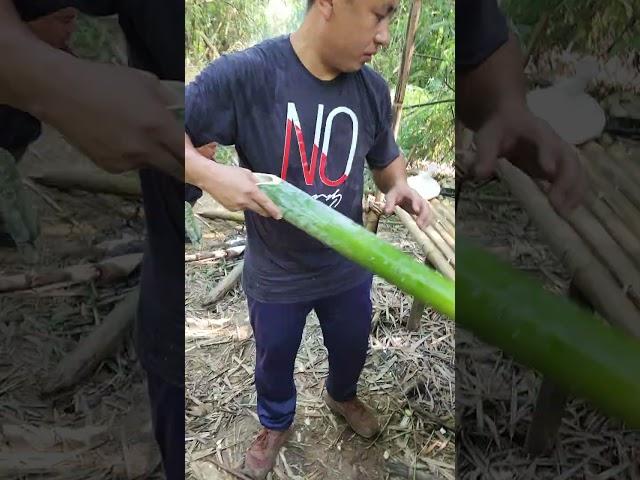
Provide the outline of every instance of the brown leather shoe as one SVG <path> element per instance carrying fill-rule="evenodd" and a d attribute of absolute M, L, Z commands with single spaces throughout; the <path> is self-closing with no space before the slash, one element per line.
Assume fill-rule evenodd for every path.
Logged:
<path fill-rule="evenodd" d="M 292 432 L 292 427 L 284 431 L 276 431 L 263 428 L 259 433 L 250 446 L 247 451 L 244 464 L 242 471 L 255 480 L 264 480 L 275 465 L 279 450 L 290 437 Z"/>
<path fill-rule="evenodd" d="M 371 438 L 379 432 L 380 428 L 379 423 L 372 409 L 368 407 L 357 398 L 344 402 L 336 402 L 325 390 L 323 397 L 326 403 L 333 412 L 342 416 L 353 430 L 358 434 L 366 438 Z"/>

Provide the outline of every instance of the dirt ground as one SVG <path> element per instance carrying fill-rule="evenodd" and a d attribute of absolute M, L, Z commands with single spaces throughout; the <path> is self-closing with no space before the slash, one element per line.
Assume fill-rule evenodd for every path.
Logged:
<path fill-rule="evenodd" d="M 332 415 L 320 398 L 328 365 L 319 325 L 313 313 L 309 318 L 295 368 L 295 378 L 298 394 L 295 434 L 281 455 L 271 479 L 320 479 L 455 478 L 454 391 L 453 322 L 428 309 L 424 314 L 420 332 L 409 332 L 404 328 L 411 304 L 408 297 L 377 277 L 373 288 L 374 318 L 369 353 L 359 388 L 362 398 L 378 411 L 384 430 L 374 441 L 358 438 L 344 422 Z M 256 412 L 256 395 L 253 383 L 255 349 L 244 295 L 239 285 L 214 307 L 202 308 L 200 304 L 224 273 L 233 267 L 233 262 L 189 262 L 186 267 L 186 309 L 187 463 L 189 479 L 234 478 L 245 451 L 259 428 Z M 381 224 L 380 236 L 419 258 L 417 245 L 410 241 L 402 225 L 390 217 Z M 225 221 L 206 220 L 209 225 L 206 242 L 216 242 L 242 235 L 242 226 Z M 413 387 L 425 384 L 427 389 Z"/>
<path fill-rule="evenodd" d="M 137 361 L 130 334 L 118 342 L 117 353 L 102 360 L 96 369 L 61 391 L 49 392 L 49 387 L 60 381 L 56 374 L 59 365 L 88 335 L 102 324 L 109 313 L 137 285 L 138 273 L 136 268 L 129 276 L 104 285 L 94 281 L 64 281 L 25 290 L 0 294 L 0 478 L 44 478 L 69 479 L 124 478 L 128 475 L 144 474 L 146 478 L 159 478 L 159 455 L 152 436 L 144 374 Z M 27 266 L 11 247 L 0 247 L 0 276 L 31 272 L 43 272 L 103 259 L 90 248 L 105 240 L 121 240 L 125 245 L 141 240 L 144 226 L 139 199 L 129 200 L 120 196 L 71 190 L 65 191 L 32 182 L 29 191 L 40 217 L 42 234 L 38 241 L 40 259 L 37 264 Z M 54 131 L 47 129 L 43 137 L 32 146 L 19 166 L 25 176 L 51 168 L 64 170 L 91 167 L 88 161 L 72 148 Z"/>

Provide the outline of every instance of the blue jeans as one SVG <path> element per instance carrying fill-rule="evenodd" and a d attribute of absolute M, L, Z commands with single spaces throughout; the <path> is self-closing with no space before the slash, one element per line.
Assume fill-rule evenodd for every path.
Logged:
<path fill-rule="evenodd" d="M 296 388 L 294 382 L 294 365 L 308 314 L 314 309 L 318 316 L 329 358 L 329 373 L 326 383 L 327 392 L 337 401 L 346 401 L 355 398 L 358 380 L 365 362 L 372 317 L 371 278 L 364 283 L 340 294 L 312 301 L 287 304 L 277 303 L 263 303 L 248 297 L 250 317 L 256 343 L 256 358 L 255 383 L 258 396 L 257 401 L 258 416 L 263 426 L 273 430 L 286 430 L 293 422 L 296 405 Z"/>

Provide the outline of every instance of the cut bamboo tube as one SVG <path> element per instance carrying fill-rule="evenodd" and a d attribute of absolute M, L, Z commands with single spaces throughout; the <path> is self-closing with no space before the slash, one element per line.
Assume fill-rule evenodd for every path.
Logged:
<path fill-rule="evenodd" d="M 444 255 L 448 263 L 455 267 L 455 254 L 454 249 L 452 249 L 438 232 L 430 225 L 429 225 L 422 230 L 436 246 L 440 252 Z"/>
<path fill-rule="evenodd" d="M 609 233 L 634 261 L 637 267 L 640 267 L 640 238 L 635 236 L 619 218 L 615 214 L 602 198 L 597 197 L 593 192 L 588 192 L 586 199 L 586 204 L 590 210 Z"/>
<path fill-rule="evenodd" d="M 502 158 L 498 163 L 498 173 L 509 187 L 513 195 L 518 198 L 561 260 L 568 268 L 576 284 L 594 306 L 607 320 L 635 336 L 640 338 L 640 313 L 626 296 L 606 267 L 595 257 L 585 242 L 571 227 L 568 223 L 557 215 L 545 196 L 528 176 Z"/>
<path fill-rule="evenodd" d="M 436 208 L 443 217 L 455 228 L 455 217 L 454 213 L 449 210 L 440 200 L 436 198 L 431 200 L 431 202 Z"/>
<path fill-rule="evenodd" d="M 584 164 L 589 175 L 589 179 L 594 188 L 597 192 L 598 197 L 602 199 L 629 229 L 636 237 L 640 238 L 640 212 L 627 198 L 621 191 L 601 177 L 599 172 L 597 172 L 593 165 L 590 165 L 589 161 L 585 159 Z"/>
<path fill-rule="evenodd" d="M 599 145 L 592 141 L 581 148 L 585 155 L 608 180 L 609 182 L 613 182 L 626 196 L 636 208 L 640 208 L 640 189 L 630 176 L 625 173 L 615 161 L 609 157 L 606 151 Z"/>
<path fill-rule="evenodd" d="M 436 219 L 432 222 L 431 226 L 440 234 L 447 244 L 451 248 L 455 251 L 455 237 L 454 239 L 455 232 L 452 236 L 442 224 L 441 222 Z"/>
<path fill-rule="evenodd" d="M 412 236 L 420 246 L 430 264 L 447 278 L 455 281 L 455 272 L 441 251 L 436 247 L 434 243 L 417 225 L 409 213 L 397 206 L 395 212 Z"/>

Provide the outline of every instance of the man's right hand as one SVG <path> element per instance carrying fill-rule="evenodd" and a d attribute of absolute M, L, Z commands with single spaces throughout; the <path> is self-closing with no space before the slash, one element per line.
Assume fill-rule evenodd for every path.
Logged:
<path fill-rule="evenodd" d="M 239 167 L 222 165 L 215 163 L 214 171 L 201 182 L 201 188 L 206 191 L 227 209 L 232 211 L 251 210 L 263 216 L 274 218 L 278 220 L 282 218 L 280 210 L 273 202 L 257 185 L 258 180 L 250 170 Z"/>
<path fill-rule="evenodd" d="M 185 182 L 196 186 L 210 194 L 215 200 L 230 211 L 238 211 L 251 210 L 265 217 L 269 217 L 279 220 L 283 217 L 280 210 L 275 204 L 257 185 L 258 181 L 256 177 L 250 170 L 240 167 L 223 165 L 205 157 L 203 148 L 196 149 L 193 145 L 189 136 L 185 134 L 184 139 L 185 171 Z M 210 143 L 207 147 L 215 152 Z"/>

